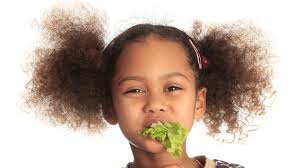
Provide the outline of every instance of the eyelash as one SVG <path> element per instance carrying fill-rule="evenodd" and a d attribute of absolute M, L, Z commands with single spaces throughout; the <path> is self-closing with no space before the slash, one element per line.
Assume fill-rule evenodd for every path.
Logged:
<path fill-rule="evenodd" d="M 134 89 L 130 90 L 126 92 L 125 93 L 125 94 L 132 93 L 141 93 L 139 92 L 135 92 L 133 91 L 142 90 L 140 89 Z M 177 89 L 173 91 L 183 90 L 182 89 L 182 88 L 175 86 L 171 86 L 167 88 L 175 88 Z"/>

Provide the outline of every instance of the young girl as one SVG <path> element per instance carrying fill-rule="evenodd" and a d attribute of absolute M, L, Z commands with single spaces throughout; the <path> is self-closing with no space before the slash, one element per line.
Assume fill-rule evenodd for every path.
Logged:
<path fill-rule="evenodd" d="M 91 132 L 98 132 L 106 128 L 106 122 L 112 125 L 118 124 L 123 134 L 127 138 L 133 154 L 134 161 L 127 164 L 127 168 L 226 168 L 242 168 L 242 165 L 228 162 L 217 159 L 210 159 L 204 155 L 189 157 L 186 152 L 186 142 L 182 146 L 182 157 L 174 158 L 165 150 L 162 144 L 155 140 L 139 136 L 138 132 L 143 130 L 153 123 L 160 122 L 166 122 L 179 123 L 190 132 L 194 121 L 203 121 L 209 130 L 209 135 L 213 136 L 221 132 L 220 127 L 225 124 L 228 133 L 236 134 L 242 131 L 245 126 L 244 121 L 250 116 L 261 116 L 265 111 L 262 96 L 272 92 L 272 86 L 271 82 L 272 72 L 269 60 L 271 56 L 262 33 L 251 24 L 240 22 L 231 24 L 204 26 L 200 21 L 195 21 L 192 33 L 187 33 L 174 27 L 165 25 L 139 24 L 129 28 L 117 36 L 106 45 L 104 41 L 104 18 L 92 9 L 82 6 L 78 15 L 70 10 L 57 7 L 52 8 L 40 24 L 43 31 L 43 43 L 33 51 L 32 63 L 27 64 L 31 66 L 32 78 L 26 87 L 24 98 L 26 105 L 36 109 L 36 114 L 46 118 L 53 122 L 70 126 L 75 129 L 84 128 Z"/>

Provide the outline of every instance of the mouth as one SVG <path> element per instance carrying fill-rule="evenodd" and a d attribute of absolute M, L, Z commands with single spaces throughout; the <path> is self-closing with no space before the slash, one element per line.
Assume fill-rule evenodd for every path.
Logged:
<path fill-rule="evenodd" d="M 145 128 L 148 128 L 156 126 L 158 124 L 162 124 L 165 122 L 161 120 L 151 119 L 152 120 L 147 120 L 144 125 Z"/>

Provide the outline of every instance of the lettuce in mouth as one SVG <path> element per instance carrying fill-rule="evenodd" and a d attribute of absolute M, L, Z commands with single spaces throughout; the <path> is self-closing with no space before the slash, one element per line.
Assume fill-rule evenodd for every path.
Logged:
<path fill-rule="evenodd" d="M 170 153 L 172 157 L 176 158 L 177 157 L 181 157 L 182 155 L 182 146 L 184 141 L 187 136 L 188 132 L 186 128 L 182 127 L 179 123 L 171 123 L 165 122 L 163 123 L 159 122 L 151 125 L 151 127 L 141 132 L 139 132 L 140 135 L 144 137 L 149 137 L 158 141 L 166 148 L 166 151 Z"/>

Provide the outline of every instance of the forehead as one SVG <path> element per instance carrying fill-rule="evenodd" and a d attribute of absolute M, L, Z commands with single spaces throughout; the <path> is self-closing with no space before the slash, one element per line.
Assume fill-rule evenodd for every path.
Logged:
<path fill-rule="evenodd" d="M 130 43 L 122 52 L 119 57 L 116 64 L 116 71 L 115 78 L 121 78 L 127 75 L 137 75 L 152 78 L 158 77 L 162 74 L 172 73 L 175 72 L 179 72 L 185 75 L 189 78 L 193 79 L 193 73 L 191 68 L 187 60 L 187 54 L 184 48 L 180 44 L 173 41 L 166 40 L 160 39 L 154 36 L 150 36 L 140 42 Z"/>

